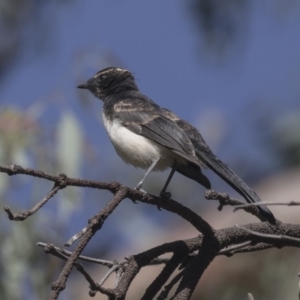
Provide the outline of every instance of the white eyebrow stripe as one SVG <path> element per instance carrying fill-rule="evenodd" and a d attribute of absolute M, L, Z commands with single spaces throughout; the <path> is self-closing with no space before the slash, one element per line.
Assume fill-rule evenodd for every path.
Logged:
<path fill-rule="evenodd" d="M 105 74 L 110 73 L 113 71 L 121 72 L 123 73 L 128 72 L 128 70 L 120 68 L 113 68 L 106 70 L 98 72 L 98 73 L 94 75 L 94 78 L 96 78 L 100 76 Z"/>

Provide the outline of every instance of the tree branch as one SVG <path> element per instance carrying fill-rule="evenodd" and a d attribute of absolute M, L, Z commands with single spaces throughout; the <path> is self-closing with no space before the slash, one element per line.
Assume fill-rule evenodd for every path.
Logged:
<path fill-rule="evenodd" d="M 11 165 L 7 167 L 0 166 L 0 171 L 9 175 L 23 174 L 51 181 L 55 184 L 49 193 L 31 209 L 14 215 L 8 206 L 4 208 L 10 219 L 15 221 L 24 220 L 38 211 L 60 190 L 69 186 L 86 187 L 110 191 L 115 196 L 90 220 L 88 225 L 70 239 L 67 243 L 67 246 L 79 241 L 73 252 L 68 251 L 47 244 L 39 243 L 47 252 L 67 261 L 58 278 L 52 285 L 51 300 L 57 299 L 60 293 L 64 288 L 74 265 L 90 284 L 90 295 L 94 296 L 97 291 L 107 296 L 111 300 L 124 300 L 131 284 L 141 268 L 156 264 L 165 264 L 163 269 L 145 291 L 142 300 L 153 299 L 160 290 L 159 299 L 165 299 L 174 285 L 179 282 L 176 292 L 172 299 L 177 300 L 188 300 L 192 295 L 202 275 L 216 256 L 221 255 L 231 256 L 236 254 L 257 251 L 275 247 L 279 248 L 289 246 L 300 247 L 300 225 L 286 224 L 279 221 L 274 225 L 267 223 L 255 223 L 216 230 L 197 214 L 188 208 L 172 199 L 166 199 L 129 188 L 117 182 L 103 182 L 70 178 L 63 174 L 56 176 L 32 169 L 26 169 L 16 165 Z M 86 246 L 97 231 L 101 229 L 105 221 L 125 198 L 156 206 L 177 214 L 195 227 L 200 234 L 192 239 L 176 241 L 160 245 L 146 251 L 131 256 L 121 263 L 90 258 L 80 255 Z M 99 283 L 95 282 L 78 261 L 79 259 L 101 264 L 110 268 Z M 216 200 L 220 202 L 219 211 L 225 205 L 237 206 L 243 204 L 242 202 L 231 198 L 226 194 L 218 193 L 214 191 L 206 191 L 206 199 Z M 103 288 L 102 286 L 109 276 L 116 271 L 116 279 L 113 288 Z M 260 218 L 257 208 L 253 205 L 243 205 L 243 209 Z M 174 273 L 176 269 L 180 270 L 179 274 L 173 277 L 168 285 L 166 283 Z M 171 258 L 159 258 L 166 253 L 172 253 Z"/>

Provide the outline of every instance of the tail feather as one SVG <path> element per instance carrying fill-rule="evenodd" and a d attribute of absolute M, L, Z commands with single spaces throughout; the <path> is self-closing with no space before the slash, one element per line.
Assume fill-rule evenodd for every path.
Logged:
<path fill-rule="evenodd" d="M 249 186 L 244 182 L 225 164 L 214 155 L 209 149 L 205 149 L 205 156 L 202 149 L 201 153 L 198 149 L 197 153 L 200 159 L 211 169 L 225 181 L 235 190 L 245 198 L 248 203 L 254 203 L 262 201 L 255 192 L 249 188 Z M 256 207 L 262 216 L 271 223 L 275 224 L 275 218 L 271 211 L 264 205 L 261 205 Z"/>

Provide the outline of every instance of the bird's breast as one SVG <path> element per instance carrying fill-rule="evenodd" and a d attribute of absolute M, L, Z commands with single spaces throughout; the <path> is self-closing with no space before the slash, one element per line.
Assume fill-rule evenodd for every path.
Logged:
<path fill-rule="evenodd" d="M 138 168 L 147 169 L 152 163 L 155 160 L 159 157 L 160 159 L 156 166 L 154 170 L 163 170 L 173 165 L 176 155 L 170 150 L 144 137 L 133 132 L 128 129 L 118 120 L 108 120 L 103 113 L 103 121 L 106 129 L 108 133 L 110 139 L 117 153 L 122 159 L 125 163 L 130 164 Z"/>

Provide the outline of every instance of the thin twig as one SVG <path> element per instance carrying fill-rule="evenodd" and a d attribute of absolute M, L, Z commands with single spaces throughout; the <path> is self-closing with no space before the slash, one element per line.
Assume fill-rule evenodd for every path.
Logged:
<path fill-rule="evenodd" d="M 116 265 L 118 264 L 115 265 L 109 270 L 108 271 L 104 276 L 99 283 L 98 283 L 100 287 L 102 286 L 109 277 L 109 276 L 120 268 L 120 265 Z"/>
<path fill-rule="evenodd" d="M 59 190 L 64 188 L 64 186 L 59 186 L 61 185 L 54 184 L 54 186 L 48 194 L 38 203 L 31 209 L 20 213 L 15 214 L 13 213 L 12 212 L 8 206 L 6 206 L 5 205 L 4 210 L 7 214 L 10 220 L 19 221 L 23 221 L 35 213 L 48 202 L 48 200 L 52 198 Z"/>
<path fill-rule="evenodd" d="M 300 238 L 297 238 L 285 235 L 268 234 L 262 233 L 255 231 L 252 230 L 244 227 L 237 224 L 235 224 L 235 227 L 243 230 L 251 234 L 256 236 L 265 238 L 269 239 L 284 240 L 291 241 L 295 242 L 300 243 Z"/>
<path fill-rule="evenodd" d="M 81 237 L 82 237 L 87 230 L 88 228 L 88 226 L 85 227 L 70 238 L 64 245 L 65 246 L 69 247 Z"/>
<path fill-rule="evenodd" d="M 240 209 L 243 209 L 247 207 L 254 206 L 261 206 L 259 205 L 272 206 L 274 205 L 279 206 L 299 206 L 300 204 L 300 202 L 293 201 L 287 202 L 269 202 L 263 201 L 261 202 L 249 203 L 236 206 L 235 205 L 234 211 L 236 211 Z"/>
<path fill-rule="evenodd" d="M 230 256 L 232 256 L 236 254 L 246 253 L 260 251 L 272 248 L 277 247 L 276 244 L 272 243 L 266 243 L 260 242 L 254 245 L 251 245 L 247 246 L 234 250 L 232 250 L 229 254 L 229 255 L 226 253 L 223 255 Z M 278 247 L 282 247 L 282 245 L 278 245 Z"/>
<path fill-rule="evenodd" d="M 97 284 L 92 278 L 89 274 L 80 263 L 76 262 L 75 261 L 74 265 L 79 272 L 83 275 L 90 285 L 90 288 L 93 290 L 98 290 L 98 286 Z M 57 251 L 57 247 L 56 247 L 51 244 L 46 244 L 46 245 L 44 248 L 45 253 L 50 254 L 59 258 L 65 261 L 69 260 L 67 259 L 69 258 L 65 256 L 59 251 Z"/>
<path fill-rule="evenodd" d="M 99 259 L 94 258 L 80 255 L 78 258 L 78 259 L 89 262 L 103 265 L 110 268 L 115 264 L 114 262 L 105 260 Z M 72 255 L 72 252 L 70 251 L 65 250 L 65 249 L 54 246 L 53 247 L 57 252 L 62 254 L 68 257 Z M 37 246 L 42 247 L 44 248 L 48 246 L 48 244 L 40 242 L 39 243 L 38 241 Z"/>
<path fill-rule="evenodd" d="M 241 201 L 236 199 L 230 198 L 228 194 L 224 193 L 220 193 L 213 190 L 207 190 L 205 193 L 205 198 L 208 200 L 215 200 L 219 201 L 220 204 L 218 208 L 220 211 L 224 208 L 223 207 L 228 205 L 234 207 L 239 206 L 244 204 L 245 203 Z M 258 210 L 258 209 L 253 206 L 249 206 L 251 207 L 247 207 L 243 208 L 245 211 L 257 217 L 257 218 L 262 221 L 266 221 L 265 220 L 261 215 Z"/>
<path fill-rule="evenodd" d="M 99 291 L 100 291 L 102 286 L 109 277 L 113 272 L 117 271 L 117 276 L 121 276 L 119 275 L 123 273 L 118 271 L 121 269 L 123 270 L 123 265 L 128 263 L 126 262 L 119 264 L 115 262 L 106 261 L 84 256 L 79 256 L 78 259 L 79 259 L 90 262 L 101 264 L 111 268 L 110 269 L 99 283 L 96 283 L 91 277 L 85 270 L 83 266 L 79 263 L 77 262 L 76 261 L 75 266 L 79 272 L 83 274 L 83 275 L 90 284 L 90 296 L 94 296 L 98 290 Z M 38 242 L 37 245 L 44 248 L 46 253 L 48 253 L 67 261 L 68 257 L 73 253 L 71 252 L 57 247 L 51 244 L 51 245 L 44 243 Z"/>
<path fill-rule="evenodd" d="M 230 255 L 232 251 L 237 251 L 235 250 L 240 249 L 252 244 L 253 244 L 253 241 L 249 241 L 239 244 L 228 247 L 221 250 L 220 250 L 218 254 L 221 255 L 225 254 L 226 255 Z"/>
<path fill-rule="evenodd" d="M 112 193 L 116 193 L 121 187 L 120 183 L 114 182 L 108 183 L 90 180 L 85 180 L 76 178 L 72 178 L 68 177 L 64 174 L 61 174 L 57 176 L 46 173 L 45 172 L 28 168 L 24 168 L 19 165 L 12 164 L 6 167 L 4 166 L 0 166 L 0 172 L 5 173 L 11 176 L 20 174 L 27 175 L 47 180 L 56 183 L 60 183 L 62 177 L 64 177 L 65 182 L 66 186 L 89 187 L 91 188 L 104 189 L 111 191 Z"/>

